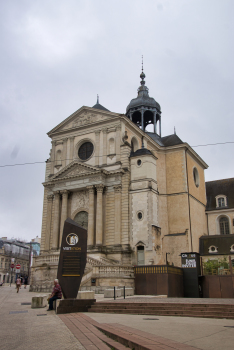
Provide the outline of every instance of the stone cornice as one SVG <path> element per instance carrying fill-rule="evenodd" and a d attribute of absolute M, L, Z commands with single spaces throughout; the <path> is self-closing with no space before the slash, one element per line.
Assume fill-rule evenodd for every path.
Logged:
<path fill-rule="evenodd" d="M 96 176 L 100 176 L 105 178 L 109 176 L 118 175 L 123 175 L 125 170 L 121 169 L 120 169 L 109 171 L 102 169 L 94 168 L 96 167 L 86 165 L 75 160 L 74 161 L 65 167 L 61 170 L 55 175 L 47 181 L 43 182 L 44 187 L 48 187 L 52 186 L 56 183 L 63 182 L 69 180 L 81 179 L 85 178 L 90 177 L 91 179 Z M 69 175 L 69 173 L 68 172 L 67 176 L 62 177 L 58 177 L 68 170 L 71 169 L 77 165 L 81 166 L 79 167 L 87 168 L 87 172 L 80 174 L 75 174 Z"/>
<path fill-rule="evenodd" d="M 210 210 L 206 210 L 205 213 L 208 214 L 218 214 L 216 215 L 223 214 L 228 214 L 229 212 L 233 213 L 234 212 L 234 208 L 221 209 L 217 208 L 217 209 Z"/>

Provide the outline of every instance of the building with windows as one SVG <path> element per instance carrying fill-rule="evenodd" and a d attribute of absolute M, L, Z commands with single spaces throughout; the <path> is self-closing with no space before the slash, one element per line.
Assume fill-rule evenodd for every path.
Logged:
<path fill-rule="evenodd" d="M 11 267 L 12 259 L 14 259 L 14 265 L 21 264 L 20 272 L 20 276 L 28 276 L 29 261 L 29 257 L 30 249 L 28 245 L 21 241 L 13 239 L 7 239 L 5 236 L 0 239 L 0 282 L 10 283 L 8 282 L 15 283 L 16 271 L 15 266 L 12 270 Z"/>
<path fill-rule="evenodd" d="M 181 265 L 180 252 L 199 252 L 199 238 L 203 235 L 207 235 L 207 225 L 205 212 L 206 202 L 204 171 L 208 166 L 195 151 L 175 134 L 163 136 L 161 125 L 162 121 L 160 104 L 150 96 L 148 89 L 145 85 L 145 75 L 142 69 L 140 86 L 137 97 L 132 99 L 126 109 L 126 114 L 113 113 L 98 102 L 92 107 L 83 106 L 52 129 L 48 134 L 51 139 L 52 146 L 49 158 L 46 163 L 46 172 L 44 184 L 44 196 L 40 255 L 34 258 L 32 270 L 32 281 L 31 290 L 51 291 L 52 280 L 56 277 L 64 221 L 69 217 L 88 230 L 88 256 L 85 275 L 82 283 L 85 287 L 94 284 L 100 287 L 119 285 L 134 285 L 133 265 L 153 265 L 166 263 L 166 256 L 168 262 L 177 266 Z"/>
<path fill-rule="evenodd" d="M 233 234 L 234 232 L 234 177 L 229 179 L 225 179 L 213 181 L 206 182 L 206 191 L 207 201 L 206 210 L 208 231 L 208 235 L 222 235 Z"/>
<path fill-rule="evenodd" d="M 208 237 L 200 237 L 200 251 L 204 261 L 211 260 L 221 260 L 225 258 L 229 264 L 229 255 L 234 265 L 234 178 L 233 178 L 219 180 L 206 182 L 206 192 L 207 200 L 206 209 L 207 223 Z"/>
<path fill-rule="evenodd" d="M 32 239 L 31 240 L 29 243 L 27 243 L 30 247 L 30 245 L 32 246 L 32 250 L 35 255 L 38 256 L 40 254 L 40 250 L 41 238 L 40 239 L 37 235 L 36 238 Z"/>

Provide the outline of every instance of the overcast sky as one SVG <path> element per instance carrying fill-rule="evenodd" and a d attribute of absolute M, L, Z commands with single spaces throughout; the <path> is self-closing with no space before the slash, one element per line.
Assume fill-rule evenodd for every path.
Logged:
<path fill-rule="evenodd" d="M 100 103 L 113 112 L 124 113 L 130 100 L 136 97 L 140 82 L 141 62 L 141 55 L 144 55 L 144 69 L 150 96 L 160 103 L 162 111 L 162 136 L 173 134 L 175 125 L 177 135 L 192 146 L 218 143 L 234 142 L 233 132 L 234 58 L 234 20 L 234 0 L 167 0 L 163 1 L 151 0 L 33 0 L 0 0 L 0 112 L 1 124 L 0 135 L 1 139 L 0 156 L 1 191 L 0 210 L 0 236 L 14 237 L 28 240 L 41 235 L 41 225 L 43 194 L 43 187 L 45 164 L 25 165 L 6 167 L 1 166 L 33 162 L 43 162 L 48 158 L 51 145 L 46 133 L 83 105 L 92 107 L 96 102 L 96 95 L 100 95 Z M 234 143 L 229 144 L 193 148 L 209 166 L 205 173 L 206 181 L 234 177 L 233 157 Z"/>

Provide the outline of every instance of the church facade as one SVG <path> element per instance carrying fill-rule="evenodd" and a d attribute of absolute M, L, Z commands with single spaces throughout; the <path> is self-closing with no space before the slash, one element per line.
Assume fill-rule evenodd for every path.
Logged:
<path fill-rule="evenodd" d="M 133 99 L 128 106 L 125 115 L 111 112 L 97 102 L 92 108 L 84 106 L 63 121 L 48 133 L 52 143 L 50 156 L 46 163 L 41 242 L 40 256 L 33 259 L 31 290 L 49 290 L 56 275 L 64 221 L 69 217 L 88 230 L 88 254 L 86 274 L 82 283 L 87 286 L 93 282 L 98 286 L 123 285 L 134 286 L 133 265 L 173 264 L 180 267 L 180 252 L 199 252 L 199 237 L 208 234 L 205 213 L 206 201 L 204 171 L 208 166 L 192 148 L 175 134 L 161 137 L 161 107 L 149 94 L 148 89 L 145 85 L 145 76 L 142 70 L 141 81 L 137 98 Z M 153 124 L 153 132 L 145 131 L 149 124 Z"/>

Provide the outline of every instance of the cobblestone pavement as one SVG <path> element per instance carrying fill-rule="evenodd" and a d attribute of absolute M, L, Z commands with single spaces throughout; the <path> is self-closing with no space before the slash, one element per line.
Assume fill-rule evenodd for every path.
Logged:
<path fill-rule="evenodd" d="M 30 302 L 32 297 L 40 293 L 29 293 L 28 289 L 21 288 L 17 295 L 15 287 L 13 284 L 11 287 L 7 286 L 0 287 L 0 350 L 23 350 L 28 349 L 33 350 L 44 349 L 42 350 L 57 349 L 69 350 L 78 349 L 85 349 L 56 314 L 52 311 L 46 312 L 47 308 L 31 309 L 31 305 L 21 305 L 21 303 Z"/>

